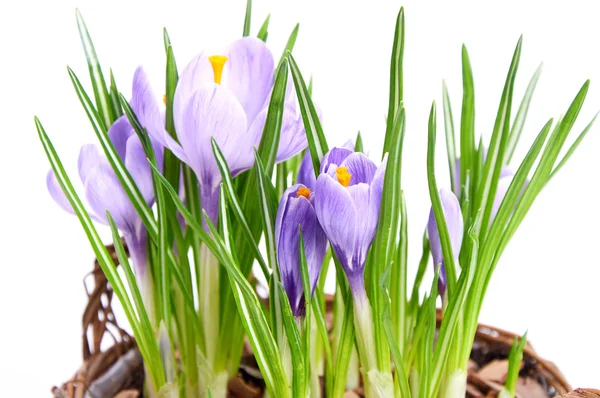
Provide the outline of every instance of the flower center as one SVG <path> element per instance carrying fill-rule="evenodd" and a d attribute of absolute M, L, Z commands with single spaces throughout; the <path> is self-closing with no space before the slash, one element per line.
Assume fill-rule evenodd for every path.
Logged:
<path fill-rule="evenodd" d="M 217 55 L 213 55 L 208 58 L 212 66 L 214 75 L 214 82 L 218 84 L 220 84 L 222 75 L 223 68 L 228 58 L 227 56 Z"/>
<path fill-rule="evenodd" d="M 305 187 L 299 187 L 296 193 L 297 195 L 297 197 L 304 197 L 307 199 L 309 198 L 311 191 L 309 188 Z"/>
<path fill-rule="evenodd" d="M 338 167 L 336 170 L 336 176 L 340 184 L 346 187 L 350 184 L 350 182 L 352 175 L 348 172 L 346 167 Z"/>
<path fill-rule="evenodd" d="M 163 94 L 163 99 L 162 97 L 164 105 L 166 106 L 167 102 L 167 98 L 166 94 Z"/>

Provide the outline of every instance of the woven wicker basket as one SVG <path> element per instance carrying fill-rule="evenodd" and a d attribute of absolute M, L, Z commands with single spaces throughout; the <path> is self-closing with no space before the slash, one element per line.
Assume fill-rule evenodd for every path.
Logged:
<path fill-rule="evenodd" d="M 97 261 L 94 270 L 83 280 L 88 297 L 88 303 L 82 318 L 83 333 L 82 337 L 83 365 L 70 380 L 52 389 L 55 398 L 101 398 L 111 397 L 128 398 L 141 397 L 144 374 L 142 360 L 133 337 L 118 325 L 111 307 L 113 293 Z M 469 366 L 467 397 L 495 397 L 501 389 L 507 363 L 506 359 L 516 334 L 487 325 L 479 324 Z M 600 391 L 578 389 L 569 393 L 572 389 L 562 374 L 555 365 L 539 356 L 528 341 L 525 348 L 523 364 L 518 385 L 517 395 L 522 398 L 542 398 L 559 396 L 573 398 L 600 398 Z M 228 388 L 230 397 L 248 398 L 261 397 L 264 391 L 264 386 L 257 366 L 248 347 L 246 347 L 238 375 L 230 381 Z M 119 368 L 127 370 L 116 375 L 110 371 L 118 360 L 127 365 Z M 363 397 L 362 388 L 346 392 L 347 397 Z M 118 263 L 113 246 L 108 246 L 114 261 Z M 331 311 L 332 301 L 329 296 L 326 310 Z M 96 386 L 103 384 L 102 393 L 98 393 Z M 102 350 L 108 343 L 110 348 Z M 438 312 L 438 322 L 442 316 Z M 93 287 L 89 286 L 93 279 Z"/>

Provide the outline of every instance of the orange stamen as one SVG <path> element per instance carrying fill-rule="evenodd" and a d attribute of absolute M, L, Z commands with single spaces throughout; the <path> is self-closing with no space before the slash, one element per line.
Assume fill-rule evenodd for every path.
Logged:
<path fill-rule="evenodd" d="M 347 187 L 350 183 L 352 175 L 348 172 L 346 167 L 338 167 L 336 170 L 336 176 L 341 185 L 345 187 Z"/>
<path fill-rule="evenodd" d="M 297 197 L 306 197 L 304 198 L 308 199 L 311 193 L 311 191 L 309 188 L 305 187 L 299 187 L 297 191 Z"/>

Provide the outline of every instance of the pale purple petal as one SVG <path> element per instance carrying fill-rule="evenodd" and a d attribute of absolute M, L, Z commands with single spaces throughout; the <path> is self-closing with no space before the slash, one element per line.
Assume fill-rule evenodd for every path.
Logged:
<path fill-rule="evenodd" d="M 312 160 L 309 149 L 307 149 L 303 157 L 297 176 L 297 183 L 302 184 L 314 191 L 316 186 L 316 178 L 313 165 Z"/>
<path fill-rule="evenodd" d="M 280 162 L 284 161 L 296 155 L 306 148 L 308 143 L 302 120 L 301 120 L 300 116 L 293 108 L 286 106 L 284 110 L 279 146 L 276 161 Z"/>
<path fill-rule="evenodd" d="M 377 168 L 373 162 L 365 155 L 359 152 L 354 152 L 345 159 L 340 166 L 347 167 L 347 171 L 351 174 L 350 186 L 362 183 L 370 184 L 376 172 Z"/>
<path fill-rule="evenodd" d="M 321 173 L 330 173 L 331 171 L 335 171 L 335 168 L 339 167 L 345 159 L 353 153 L 355 153 L 351 150 L 346 148 L 334 147 L 328 152 L 324 155 L 321 161 Z"/>
<path fill-rule="evenodd" d="M 214 137 L 230 167 L 231 171 L 235 173 L 252 166 L 253 162 L 252 148 L 254 144 L 253 138 L 248 136 L 246 118 L 245 114 L 240 104 L 232 93 L 227 89 L 213 83 L 196 91 L 189 100 L 182 115 L 175 119 L 176 129 L 180 143 L 188 163 L 195 172 L 201 183 L 216 184 L 215 180 L 220 180 L 220 173 L 213 155 L 210 138 Z"/>
<path fill-rule="evenodd" d="M 118 228 L 125 233 L 138 234 L 141 227 L 139 221 L 139 217 L 136 211 L 111 167 L 107 165 L 102 164 L 89 171 L 85 186 L 85 193 L 91 208 L 98 218 L 106 223 L 106 211 L 110 212 Z"/>
<path fill-rule="evenodd" d="M 134 74 L 132 89 L 132 97 L 130 104 L 139 122 L 146 130 L 151 137 L 159 142 L 164 146 L 166 145 L 165 138 L 166 131 L 164 127 L 164 119 L 161 111 L 158 105 L 158 100 L 154 92 L 151 87 L 148 77 L 142 67 L 138 67 Z"/>
<path fill-rule="evenodd" d="M 376 198 L 371 197 L 369 184 L 361 183 L 356 185 L 350 185 L 347 189 L 351 196 L 356 210 L 356 224 L 357 228 L 356 235 L 355 252 L 353 257 L 352 270 L 356 271 L 362 268 L 366 260 L 367 254 L 375 235 L 378 221 L 379 211 L 379 204 Z"/>
<path fill-rule="evenodd" d="M 262 40 L 252 37 L 244 37 L 233 42 L 224 53 L 229 58 L 225 66 L 225 72 L 227 75 L 227 86 L 232 91 L 244 108 L 247 117 L 248 123 L 251 123 L 261 110 L 273 86 L 274 64 L 273 55 Z"/>
<path fill-rule="evenodd" d="M 51 169 L 47 175 L 46 181 L 48 190 L 51 196 L 58 205 L 65 211 L 71 214 L 75 214 L 75 213 L 71 205 L 63 191 L 53 171 Z"/>
<path fill-rule="evenodd" d="M 370 184 L 371 188 L 371 194 L 374 199 L 378 205 L 378 210 L 379 212 L 379 207 L 381 200 L 384 182 L 387 165 L 388 156 L 386 153 L 381 163 L 378 167 L 372 180 Z"/>
<path fill-rule="evenodd" d="M 186 105 L 193 94 L 199 89 L 214 82 L 214 73 L 211 65 L 208 59 L 209 55 L 202 52 L 191 60 L 181 73 L 178 80 L 174 97 L 173 108 L 174 116 L 176 119 L 184 113 Z"/>
<path fill-rule="evenodd" d="M 136 275 L 139 279 L 146 271 L 148 267 L 148 256 L 147 235 L 146 231 L 143 227 L 137 235 L 135 235 L 128 233 L 124 234 L 124 238 L 128 248 L 134 267 Z"/>
<path fill-rule="evenodd" d="M 357 212 L 351 195 L 347 188 L 343 186 L 333 178 L 326 174 L 321 174 L 317 179 L 315 199 L 315 208 L 318 219 L 322 227 L 330 241 L 335 252 L 347 272 L 352 272 L 352 260 L 355 248 L 357 230 L 360 226 L 357 223 Z"/>
<path fill-rule="evenodd" d="M 127 140 L 133 135 L 135 135 L 135 132 L 128 119 L 126 115 L 123 115 L 116 120 L 110 127 L 108 131 L 108 135 L 116 150 L 123 161 L 125 159 L 126 147 Z"/>
<path fill-rule="evenodd" d="M 85 144 L 81 147 L 78 159 L 78 168 L 79 174 L 81 181 L 85 184 L 86 179 L 88 174 L 91 169 L 96 167 L 100 164 L 108 164 L 108 161 L 104 155 L 100 153 L 98 146 L 94 144 Z M 122 152 L 125 153 L 125 148 Z"/>
<path fill-rule="evenodd" d="M 148 204 L 152 204 L 154 200 L 154 192 L 151 169 L 146 155 L 138 136 L 131 136 L 127 143 L 127 154 L 125 160 L 125 165 L 143 196 L 145 200 Z"/>
<path fill-rule="evenodd" d="M 453 256 L 457 259 L 462 245 L 463 231 L 464 227 L 461 208 L 458 200 L 454 193 L 446 189 L 441 189 L 439 192 L 444 218 L 446 222 L 451 244 Z M 428 233 L 433 261 L 436 267 L 444 262 L 443 253 L 437 225 L 432 207 L 430 212 L 428 224 Z M 440 280 L 438 285 L 441 295 L 445 290 L 445 268 L 440 273 Z"/>

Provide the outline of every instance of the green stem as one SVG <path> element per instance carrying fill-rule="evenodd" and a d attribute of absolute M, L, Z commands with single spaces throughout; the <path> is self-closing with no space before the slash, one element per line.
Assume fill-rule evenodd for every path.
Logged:
<path fill-rule="evenodd" d="M 375 353 L 375 339 L 371 307 L 364 288 L 364 280 L 361 278 L 352 282 L 354 310 L 355 318 L 356 341 L 360 358 L 366 398 L 385 398 L 394 396 L 394 391 L 393 378 L 391 372 L 384 371 L 380 371 L 377 365 L 377 359 Z"/>
<path fill-rule="evenodd" d="M 203 244 L 200 251 L 200 278 L 201 288 L 199 294 L 200 314 L 203 318 L 202 324 L 204 329 L 205 345 L 205 356 L 211 366 L 213 365 L 216 357 L 218 346 L 220 315 L 219 284 L 219 262 L 209 249 Z"/>

